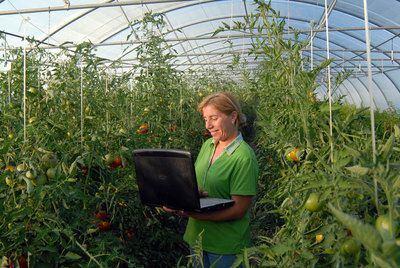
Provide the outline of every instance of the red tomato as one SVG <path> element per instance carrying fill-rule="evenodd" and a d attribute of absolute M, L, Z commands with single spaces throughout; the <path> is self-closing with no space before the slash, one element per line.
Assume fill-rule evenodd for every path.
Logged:
<path fill-rule="evenodd" d="M 99 210 L 99 211 L 95 213 L 96 220 L 97 219 L 101 220 L 103 221 L 109 218 L 109 216 L 106 211 L 102 210 Z"/>
<path fill-rule="evenodd" d="M 127 240 L 132 240 L 134 236 L 134 231 L 131 227 L 130 229 L 125 230 L 125 235 Z"/>
<path fill-rule="evenodd" d="M 28 268 L 28 265 L 27 260 L 25 255 L 21 255 L 21 257 L 20 255 L 18 259 L 19 267 L 22 268 Z"/>
<path fill-rule="evenodd" d="M 143 123 L 139 128 L 137 131 L 138 134 L 147 134 L 149 129 L 149 127 L 148 123 Z"/>
<path fill-rule="evenodd" d="M 111 168 L 114 169 L 118 167 L 122 166 L 122 158 L 120 156 L 116 156 L 113 161 L 110 165 Z"/>
<path fill-rule="evenodd" d="M 173 124 L 169 126 L 169 132 L 175 132 L 177 129 L 177 125 Z"/>
<path fill-rule="evenodd" d="M 107 221 L 102 221 L 98 223 L 98 226 L 99 230 L 105 232 L 105 231 L 109 231 L 111 227 L 111 223 Z"/>

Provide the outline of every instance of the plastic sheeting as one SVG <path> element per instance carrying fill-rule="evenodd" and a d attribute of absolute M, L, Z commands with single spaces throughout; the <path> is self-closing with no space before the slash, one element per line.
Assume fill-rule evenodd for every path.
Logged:
<path fill-rule="evenodd" d="M 15 0 L 6 0 L 0 3 L 0 30 L 6 33 L 7 47 L 18 47 L 26 45 L 23 41 L 22 36 L 33 37 L 37 40 L 57 46 L 67 42 L 79 43 L 89 41 L 97 45 L 97 54 L 112 61 L 120 59 L 128 64 L 135 64 L 136 57 L 133 44 L 127 51 L 126 37 L 132 30 L 129 24 L 138 20 L 147 12 L 151 10 L 155 13 L 164 13 L 167 24 L 164 30 L 166 39 L 179 56 L 174 60 L 177 70 L 203 70 L 207 68 L 223 69 L 231 62 L 233 55 L 240 54 L 244 56 L 251 46 L 251 38 L 234 32 L 224 32 L 212 37 L 215 30 L 224 23 L 231 25 L 235 21 L 243 20 L 244 15 L 254 12 L 256 7 L 252 1 L 244 0 L 211 1 L 203 0 L 192 1 L 148 0 L 103 1 L 95 0 L 37 0 L 33 1 Z M 363 0 L 329 0 L 328 5 L 334 4 L 333 10 L 329 16 L 331 58 L 333 58 L 332 70 L 333 74 L 344 70 L 352 70 L 353 75 L 339 87 L 334 94 L 345 95 L 344 99 L 359 106 L 369 106 L 366 75 L 367 71 L 363 8 Z M 400 108 L 399 72 L 400 54 L 400 27 L 400 1 L 396 0 L 375 1 L 369 0 L 368 3 L 371 32 L 371 50 L 375 105 L 379 109 Z M 324 14 L 324 0 L 271 0 L 272 5 L 286 21 L 287 26 L 302 30 L 300 36 L 301 40 L 310 40 L 310 33 L 312 22 L 317 28 Z M 321 24 L 321 31 L 315 33 L 313 40 L 313 59 L 316 64 L 326 58 L 326 38 L 324 29 L 325 25 Z M 327 91 L 322 85 L 318 90 L 320 98 Z M 303 57 L 312 57 L 309 49 L 303 52 Z M 289 33 L 286 38 L 292 38 Z M 4 46 L 3 38 L 0 44 Z M 250 69 L 255 64 L 249 64 Z M 232 40 L 231 45 L 226 41 Z M 49 44 L 42 44 L 44 48 Z M 246 59 L 251 62 L 251 58 Z"/>

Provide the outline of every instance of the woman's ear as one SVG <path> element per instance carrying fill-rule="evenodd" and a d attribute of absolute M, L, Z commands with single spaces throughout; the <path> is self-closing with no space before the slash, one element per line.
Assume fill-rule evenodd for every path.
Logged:
<path fill-rule="evenodd" d="M 238 118 L 238 113 L 235 111 L 234 110 L 231 114 L 232 120 L 232 122 L 234 125 L 237 120 Z"/>

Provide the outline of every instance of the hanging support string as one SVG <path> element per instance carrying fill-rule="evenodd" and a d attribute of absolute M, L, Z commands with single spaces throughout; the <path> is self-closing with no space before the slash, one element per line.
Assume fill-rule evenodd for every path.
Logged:
<path fill-rule="evenodd" d="M 332 111 L 332 102 L 331 81 L 331 70 L 330 65 L 328 65 L 327 70 L 327 76 L 328 90 L 329 110 L 329 122 L 330 146 L 331 150 L 330 151 L 330 156 L 331 162 L 332 164 L 334 160 L 333 155 L 333 132 Z M 329 34 L 329 30 L 328 13 L 327 0 L 325 0 L 325 20 L 326 38 L 327 58 L 328 61 L 330 58 Z"/>

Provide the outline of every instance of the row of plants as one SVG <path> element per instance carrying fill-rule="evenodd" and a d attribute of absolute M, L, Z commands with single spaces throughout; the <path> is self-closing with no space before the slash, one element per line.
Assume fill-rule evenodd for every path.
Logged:
<path fill-rule="evenodd" d="M 134 77 L 129 73 L 117 76 L 106 72 L 102 60 L 96 57 L 92 46 L 87 43 L 79 45 L 73 53 L 64 49 L 56 56 L 38 48 L 27 55 L 26 107 L 24 111 L 23 76 L 23 54 L 19 49 L 9 56 L 13 59 L 11 72 L 0 74 L 1 93 L 0 168 L 0 254 L 3 266 L 38 267 L 80 266 L 123 267 L 151 266 L 164 267 L 173 265 L 187 254 L 187 249 L 181 239 L 183 220 L 165 214 L 159 211 L 142 206 L 139 200 L 132 158 L 133 149 L 151 147 L 167 147 L 184 149 L 196 152 L 205 138 L 201 118 L 196 111 L 195 106 L 203 95 L 210 91 L 202 85 L 205 81 L 189 86 L 186 79 L 172 69 L 165 58 L 161 58 L 164 42 L 153 33 L 152 25 L 163 26 L 162 16 L 149 13 L 138 26 L 151 42 L 145 43 L 135 49 L 142 64 L 139 75 Z"/>
<path fill-rule="evenodd" d="M 330 106 L 328 99 L 318 100 L 315 95 L 317 76 L 330 64 L 329 60 L 311 70 L 304 70 L 300 51 L 309 44 L 300 41 L 299 36 L 294 33 L 294 40 L 285 39 L 285 25 L 279 14 L 272 9 L 269 3 L 258 1 L 258 12 L 246 18 L 245 23 L 236 23 L 234 27 L 223 26 L 218 30 L 264 31 L 266 37 L 256 39 L 253 45 L 254 55 L 261 50 L 265 59 L 255 80 L 249 85 L 244 97 L 256 107 L 256 146 L 261 169 L 261 190 L 254 210 L 256 230 L 254 235 L 259 244 L 245 252 L 242 261 L 248 265 L 285 267 L 344 266 L 358 267 L 363 266 L 398 267 L 400 263 L 399 214 L 399 164 L 400 118 L 396 111 L 375 112 L 376 122 L 376 154 L 373 156 L 370 112 L 369 108 L 358 108 L 342 102 L 342 98 L 335 99 Z M 343 73 L 332 79 L 333 92 L 351 73 Z"/>

